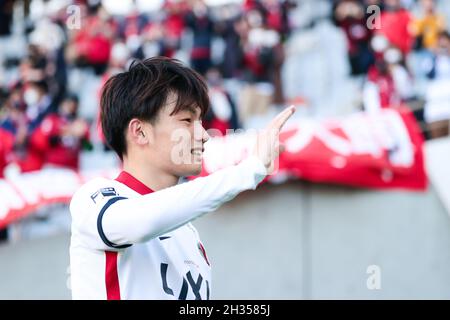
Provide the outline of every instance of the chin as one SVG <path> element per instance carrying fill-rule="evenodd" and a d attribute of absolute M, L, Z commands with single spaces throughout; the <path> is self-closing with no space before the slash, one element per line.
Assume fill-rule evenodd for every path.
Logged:
<path fill-rule="evenodd" d="M 191 167 L 191 173 L 188 175 L 192 176 L 195 176 L 200 174 L 202 170 L 202 166 L 200 165 L 195 165 L 195 167 L 194 165 L 192 169 Z"/>
<path fill-rule="evenodd" d="M 182 177 L 195 176 L 200 174 L 202 170 L 202 166 L 200 165 L 190 165 L 182 167 L 180 171 L 179 169 L 177 175 L 178 176 Z"/>

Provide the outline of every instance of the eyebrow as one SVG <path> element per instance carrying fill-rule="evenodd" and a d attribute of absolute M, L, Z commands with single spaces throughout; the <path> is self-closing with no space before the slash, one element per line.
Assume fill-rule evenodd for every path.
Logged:
<path fill-rule="evenodd" d="M 187 107 L 187 108 L 183 110 L 190 112 L 192 115 L 197 116 L 197 112 L 196 110 L 201 108 L 197 107 Z M 200 110 L 199 119 L 201 116 L 201 112 Z"/>

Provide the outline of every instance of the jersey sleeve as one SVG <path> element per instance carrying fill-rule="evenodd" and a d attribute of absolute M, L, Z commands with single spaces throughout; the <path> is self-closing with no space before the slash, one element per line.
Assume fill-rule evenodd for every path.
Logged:
<path fill-rule="evenodd" d="M 102 220 L 103 216 L 110 205 L 125 198 L 118 193 L 115 183 L 110 180 L 99 178 L 91 181 L 81 187 L 74 195 L 70 204 L 70 209 L 72 220 L 72 239 L 78 241 L 82 245 L 89 248 L 103 250 L 118 250 L 128 247 L 129 245 L 118 246 L 108 241 L 103 231 L 102 224 Z"/>
<path fill-rule="evenodd" d="M 102 241 L 101 247 L 120 249 L 135 243 L 144 242 L 175 229 L 207 213 L 215 210 L 222 204 L 232 199 L 240 192 L 256 188 L 266 175 L 266 169 L 260 160 L 255 157 L 250 157 L 237 165 L 220 170 L 206 177 L 203 177 L 149 194 L 129 199 L 118 196 L 111 197 L 100 205 L 96 206 L 97 216 L 97 223 L 94 222 L 92 217 L 86 219 L 81 228 L 90 236 Z M 95 223 L 101 227 L 101 232 L 94 227 Z"/>

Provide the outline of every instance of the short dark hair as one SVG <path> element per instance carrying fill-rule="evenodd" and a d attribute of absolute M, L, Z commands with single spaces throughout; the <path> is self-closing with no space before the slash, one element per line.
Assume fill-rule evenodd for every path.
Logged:
<path fill-rule="evenodd" d="M 440 37 L 438 38 L 445 38 L 450 40 L 450 33 L 446 30 L 442 31 L 441 31 L 438 36 Z"/>
<path fill-rule="evenodd" d="M 159 112 L 166 103 L 170 93 L 177 94 L 176 106 L 171 115 L 175 114 L 182 110 L 191 109 L 198 106 L 201 111 L 201 118 L 205 115 L 209 105 L 208 89 L 202 77 L 195 71 L 185 66 L 178 60 L 165 57 L 154 57 L 141 61 L 136 59 L 130 66 L 128 71 L 114 75 L 104 85 L 101 96 L 100 109 L 100 116 L 103 133 L 107 144 L 116 152 L 121 160 L 126 152 L 126 144 L 125 131 L 130 121 L 134 118 L 154 123 L 158 116 Z"/>
<path fill-rule="evenodd" d="M 78 105 L 79 103 L 79 98 L 77 94 L 72 93 L 68 93 L 64 96 L 64 100 L 66 101 L 70 101 L 73 102 Z"/>
<path fill-rule="evenodd" d="M 49 89 L 48 84 L 46 80 L 37 80 L 35 81 L 30 81 L 29 84 L 34 86 L 38 88 L 40 90 L 45 93 L 48 93 Z"/>

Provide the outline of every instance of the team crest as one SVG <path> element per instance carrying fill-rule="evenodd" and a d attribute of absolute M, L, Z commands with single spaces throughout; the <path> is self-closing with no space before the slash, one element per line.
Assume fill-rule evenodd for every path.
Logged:
<path fill-rule="evenodd" d="M 106 187 L 108 188 L 104 188 L 100 189 L 93 194 L 91 195 L 91 199 L 92 199 L 95 204 L 97 196 L 101 194 L 103 198 L 106 197 L 117 196 L 117 194 L 114 188 L 112 187 Z"/>

